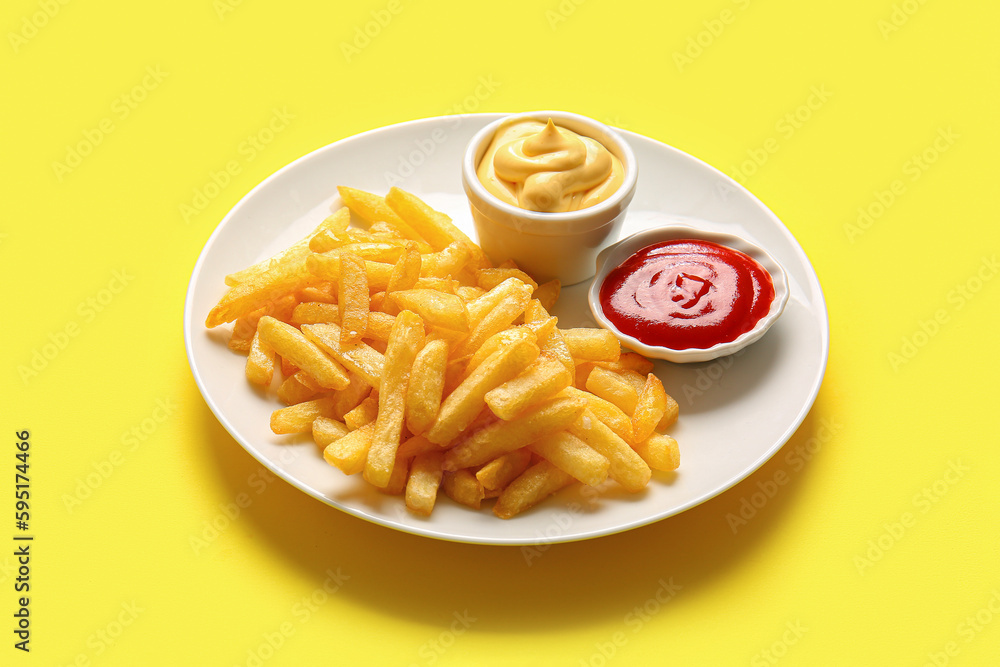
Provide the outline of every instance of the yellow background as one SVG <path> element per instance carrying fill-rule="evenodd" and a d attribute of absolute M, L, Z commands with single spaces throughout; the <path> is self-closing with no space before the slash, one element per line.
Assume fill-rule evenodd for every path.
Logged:
<path fill-rule="evenodd" d="M 320 3 L 206 0 L 159 5 L 113 1 L 9 0 L 3 8 L 0 254 L 4 308 L 0 513 L 0 664 L 62 665 L 538 664 L 841 665 L 994 664 L 1000 642 L 1000 532 L 998 528 L 997 335 L 1000 280 L 992 280 L 998 247 L 997 6 L 984 2 L 729 0 L 665 3 L 592 0 L 510 1 L 497 6 L 439 0 Z M 203 244 L 230 207 L 270 173 L 315 148 L 374 127 L 457 111 L 513 111 L 539 108 L 573 110 L 674 145 L 743 180 L 791 229 L 813 262 L 828 300 L 832 346 L 825 382 L 810 416 L 781 453 L 731 491 L 673 518 L 617 536 L 552 547 L 529 565 L 520 549 L 451 544 L 398 533 L 343 514 L 268 476 L 213 418 L 188 372 L 180 319 L 189 275 Z M 32 525 L 31 654 L 14 650 L 13 491 L 14 431 L 31 429 Z M 241 172 L 187 221 L 181 211 L 231 159 L 241 162 Z M 238 147 L 267 125 L 276 108 L 295 118 L 250 160 Z M 98 130 L 101 141 L 67 173 L 54 165 Z M 214 521 L 226 527 L 199 551 L 190 542 Z M 810 445 L 815 452 L 803 469 L 789 463 L 789 451 Z M 229 522 L 220 519 L 242 493 L 253 501 Z M 490 95 L 471 98 L 483 77 L 498 84 Z M 755 501 L 760 506 L 743 525 L 731 520 Z M 45 350 L 36 375 L 22 373 Z M 758 494 L 784 480 L 765 503 Z"/>

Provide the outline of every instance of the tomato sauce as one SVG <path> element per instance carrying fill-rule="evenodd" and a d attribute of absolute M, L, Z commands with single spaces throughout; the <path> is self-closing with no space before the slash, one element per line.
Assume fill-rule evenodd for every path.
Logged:
<path fill-rule="evenodd" d="M 604 314 L 618 330 L 648 345 L 678 349 L 707 349 L 717 344 L 732 341 L 753 328 L 768 312 L 775 295 L 771 277 L 759 263 L 744 253 L 712 242 L 692 239 L 682 239 L 653 244 L 639 250 L 608 274 L 600 289 L 600 300 Z"/>

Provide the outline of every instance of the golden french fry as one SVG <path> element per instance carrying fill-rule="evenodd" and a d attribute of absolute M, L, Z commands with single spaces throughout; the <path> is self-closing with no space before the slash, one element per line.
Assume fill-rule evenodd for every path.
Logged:
<path fill-rule="evenodd" d="M 339 282 L 341 270 L 341 253 L 334 252 L 321 254 L 317 253 L 310 254 L 305 261 L 305 268 L 314 281 L 324 281 Z M 385 291 L 393 269 L 393 264 L 364 260 L 366 277 L 370 292 Z"/>
<path fill-rule="evenodd" d="M 249 353 L 252 340 L 257 330 L 257 326 L 261 317 L 269 315 L 283 321 L 287 321 L 297 304 L 296 296 L 291 293 L 272 302 L 268 302 L 265 306 L 235 320 L 232 333 L 228 345 L 231 350 L 245 353 Z"/>
<path fill-rule="evenodd" d="M 646 440 L 654 430 L 664 415 L 667 407 L 667 395 L 659 378 L 653 374 L 649 373 L 642 391 L 638 394 L 636 407 L 632 418 L 634 440 L 637 442 Z"/>
<path fill-rule="evenodd" d="M 341 257 L 341 274 L 338 283 L 338 304 L 341 328 L 341 346 L 359 343 L 366 333 L 369 311 L 369 291 L 364 260 L 351 253 L 343 253 Z"/>
<path fill-rule="evenodd" d="M 383 312 L 371 311 L 369 313 L 366 331 L 366 337 L 370 339 L 384 342 L 388 342 L 389 335 L 393 324 L 395 320 L 394 316 Z"/>
<path fill-rule="evenodd" d="M 320 234 L 345 230 L 350 222 L 350 214 L 348 208 L 342 208 L 326 218 L 311 234 L 279 253 L 250 267 L 233 273 L 226 276 L 225 283 L 231 286 L 239 284 L 261 275 L 283 264 L 291 264 L 301 262 L 309 252 L 312 239 Z"/>
<path fill-rule="evenodd" d="M 372 444 L 372 437 L 375 430 L 375 422 L 369 423 L 331 442 L 324 450 L 324 458 L 330 465 L 334 465 L 347 475 L 352 475 L 362 471 Z"/>
<path fill-rule="evenodd" d="M 391 187 L 384 200 L 398 215 L 419 232 L 422 237 L 436 250 L 440 250 L 453 243 L 457 242 L 466 244 L 477 255 L 481 255 L 482 251 L 474 244 L 468 236 L 452 223 L 448 216 L 435 210 L 412 194 L 395 187 Z"/>
<path fill-rule="evenodd" d="M 542 352 L 535 361 L 517 376 L 488 392 L 485 397 L 485 402 L 498 417 L 505 420 L 512 420 L 528 407 L 554 395 L 571 384 L 572 376 L 554 355 Z"/>
<path fill-rule="evenodd" d="M 442 480 L 442 488 L 448 497 L 457 502 L 475 509 L 480 509 L 481 502 L 485 497 L 484 487 L 475 476 L 468 469 L 445 473 Z"/>
<path fill-rule="evenodd" d="M 595 364 L 611 370 L 620 372 L 629 371 L 633 371 L 638 373 L 644 377 L 652 371 L 654 367 L 653 362 L 636 353 L 623 351 L 617 362 L 594 362 Z"/>
<path fill-rule="evenodd" d="M 329 356 L 301 332 L 293 327 L 268 316 L 264 316 L 259 322 L 258 329 L 262 337 L 283 359 L 287 359 L 304 371 L 322 387 L 339 390 L 347 387 L 350 381 L 345 369 L 335 360 Z"/>
<path fill-rule="evenodd" d="M 348 387 L 333 394 L 334 398 L 333 407 L 333 416 L 338 419 L 343 419 L 346 414 L 357 407 L 364 399 L 368 397 L 372 390 L 371 386 L 364 377 L 357 373 L 349 370 L 348 373 L 350 380 Z"/>
<path fill-rule="evenodd" d="M 313 421 L 319 417 L 327 417 L 331 416 L 332 397 L 327 396 L 322 398 L 304 402 L 276 410 L 271 415 L 270 424 L 271 430 L 276 434 L 286 434 L 306 432 L 311 431 Z"/>
<path fill-rule="evenodd" d="M 273 377 L 276 360 L 275 352 L 271 345 L 261 339 L 259 330 L 253 337 L 251 343 L 245 369 L 245 373 L 248 380 L 255 384 L 266 387 L 271 384 Z"/>
<path fill-rule="evenodd" d="M 596 486 L 607 480 L 610 463 L 607 458 L 590 447 L 577 437 L 565 431 L 558 431 L 541 437 L 532 443 L 530 449 L 576 479 L 590 486 Z"/>
<path fill-rule="evenodd" d="M 552 280 L 537 286 L 531 298 L 538 300 L 545 309 L 550 311 L 555 305 L 561 292 L 561 283 L 557 280 Z"/>
<path fill-rule="evenodd" d="M 313 302 L 304 302 L 296 305 L 291 315 L 291 323 L 295 325 L 333 322 L 340 323 L 340 311 L 337 303 Z"/>
<path fill-rule="evenodd" d="M 449 348 L 448 344 L 442 340 L 434 340 L 426 343 L 414 359 L 406 400 L 406 424 L 411 434 L 420 435 L 433 424 L 439 411 L 443 395 Z"/>
<path fill-rule="evenodd" d="M 345 424 L 332 418 L 320 416 L 315 419 L 312 424 L 312 432 L 315 443 L 324 449 L 329 445 L 336 440 L 352 432 Z"/>
<path fill-rule="evenodd" d="M 648 438 L 635 444 L 634 449 L 647 464 L 652 469 L 668 472 L 679 468 L 680 456 L 678 444 L 672 437 L 653 432 Z"/>
<path fill-rule="evenodd" d="M 379 405 L 372 442 L 364 472 L 365 480 L 377 487 L 385 487 L 389 482 L 400 442 L 404 417 L 406 395 L 413 362 L 424 343 L 424 332 L 423 323 L 418 316 L 410 311 L 402 311 L 396 318 L 386 351 L 384 372 L 379 389 Z"/>
<path fill-rule="evenodd" d="M 495 515 L 502 519 L 508 519 L 532 507 L 557 491 L 567 486 L 574 481 L 573 477 L 556 467 L 548 461 L 543 460 L 527 469 L 524 473 L 508 485 L 498 498 L 493 509 Z"/>
<path fill-rule="evenodd" d="M 456 289 L 455 293 L 468 303 L 478 298 L 486 293 L 486 292 L 477 286 L 472 286 L 462 285 Z"/>
<path fill-rule="evenodd" d="M 316 396 L 321 390 L 316 383 L 304 371 L 301 371 L 285 378 L 278 388 L 277 393 L 278 398 L 287 405 L 291 405 L 303 402 Z"/>
<path fill-rule="evenodd" d="M 370 395 L 364 399 L 355 407 L 347 412 L 343 416 L 343 420 L 346 426 L 351 430 L 355 430 L 374 421 L 377 417 L 379 404 L 377 395 Z"/>
<path fill-rule="evenodd" d="M 476 473 L 476 477 L 486 490 L 501 490 L 526 470 L 531 463 L 531 451 L 525 447 L 499 456 L 483 466 Z"/>
<path fill-rule="evenodd" d="M 308 260 L 301 261 L 278 265 L 258 275 L 253 276 L 229 289 L 211 310 L 206 319 L 206 327 L 212 328 L 239 318 L 266 306 L 270 303 L 286 296 L 290 293 L 323 282 L 307 269 Z"/>
<path fill-rule="evenodd" d="M 616 361 L 620 358 L 621 348 L 616 337 L 609 331 L 604 329 L 582 328 L 575 328 L 571 329 L 563 329 L 562 333 L 573 358 L 580 361 Z"/>
<path fill-rule="evenodd" d="M 446 278 L 456 276 L 470 259 L 470 252 L 467 245 L 455 242 L 439 251 L 422 255 L 420 274 L 423 277 L 431 277 Z"/>
<path fill-rule="evenodd" d="M 383 355 L 364 342 L 353 345 L 345 346 L 341 344 L 341 329 L 337 324 L 331 323 L 301 324 L 302 334 L 320 349 L 354 372 L 362 376 L 367 383 L 376 388 L 380 385 L 384 371 L 385 359 Z"/>
<path fill-rule="evenodd" d="M 477 368 L 444 399 L 435 422 L 426 433 L 427 438 L 438 444 L 450 442 L 469 425 L 482 410 L 485 405 L 484 397 L 487 392 L 515 376 L 538 356 L 538 347 L 532 340 L 526 340 L 494 353 Z"/>
<path fill-rule="evenodd" d="M 420 454 L 435 451 L 440 452 L 441 448 L 436 444 L 431 442 L 421 435 L 417 435 L 409 438 L 400 444 L 396 454 L 397 465 L 402 460 L 409 460 Z"/>
<path fill-rule="evenodd" d="M 638 393 L 642 387 L 638 388 L 621 374 L 601 367 L 594 367 L 589 374 L 586 381 L 586 389 L 592 393 L 611 402 L 628 415 L 633 415 L 638 401 Z M 642 386 L 646 385 L 643 380 Z"/>
<path fill-rule="evenodd" d="M 300 290 L 296 293 L 298 302 L 309 303 L 309 302 L 320 303 L 336 304 L 336 284 L 332 282 L 324 282 L 317 285 L 304 288 Z M 277 317 L 277 319 L 283 319 L 287 321 L 288 318 Z"/>
<path fill-rule="evenodd" d="M 338 192 L 345 204 L 357 215 L 368 223 L 374 223 L 380 221 L 386 222 L 403 237 L 409 239 L 417 241 L 423 241 L 422 237 L 391 208 L 386 203 L 383 197 L 352 188 L 342 186 L 338 186 Z"/>
<path fill-rule="evenodd" d="M 647 485 L 651 477 L 651 471 L 649 467 L 629 444 L 619 437 L 590 410 L 587 409 L 566 429 L 610 461 L 609 476 L 631 492 L 638 492 Z"/>
<path fill-rule="evenodd" d="M 517 420 L 497 422 L 473 432 L 447 451 L 444 464 L 445 470 L 455 470 L 485 463 L 497 457 L 533 442 L 545 435 L 566 428 L 586 410 L 586 402 L 580 398 L 557 397 L 533 406 L 521 414 Z"/>
<path fill-rule="evenodd" d="M 581 390 L 575 387 L 568 387 L 562 391 L 562 395 L 581 397 L 587 401 L 589 409 L 618 436 L 630 444 L 634 442 L 632 423 L 632 419 L 627 415 L 616 405 L 588 391 Z"/>
<path fill-rule="evenodd" d="M 670 427 L 677 421 L 679 414 L 679 407 L 676 401 L 671 395 L 667 394 L 666 397 L 666 407 L 663 416 L 657 426 L 658 429 L 662 431 Z"/>
<path fill-rule="evenodd" d="M 516 279 L 511 278 L 499 285 L 475 302 L 478 303 L 483 300 L 494 305 L 488 312 L 482 313 L 481 319 L 476 319 L 472 313 L 472 304 L 468 305 L 471 330 L 470 336 L 460 344 L 454 352 L 456 358 L 472 354 L 491 336 L 510 326 L 524 311 L 530 300 L 531 287 Z M 497 300 L 490 297 L 495 293 L 500 296 Z"/>
<path fill-rule="evenodd" d="M 527 274 L 516 268 L 484 268 L 475 271 L 476 280 L 479 287 L 487 291 L 495 287 L 508 278 L 515 278 L 530 286 L 533 291 L 538 289 L 538 283 Z"/>
<path fill-rule="evenodd" d="M 441 463 L 444 456 L 440 451 L 418 454 L 412 461 L 406 486 L 405 497 L 406 506 L 413 512 L 424 515 L 430 515 L 433 509 L 442 478 L 442 472 Z"/>
<path fill-rule="evenodd" d="M 411 310 L 416 313 L 426 322 L 431 325 L 462 332 L 466 332 L 470 329 L 465 302 L 457 296 L 428 289 L 412 289 L 392 292 L 387 293 L 388 298 L 392 301 L 401 309 Z"/>
<path fill-rule="evenodd" d="M 422 261 L 421 255 L 415 243 L 409 242 L 405 247 L 404 251 L 394 265 L 385 291 L 390 292 L 412 289 L 417 283 L 420 277 L 420 272 Z"/>
<path fill-rule="evenodd" d="M 483 361 L 494 353 L 522 341 L 536 340 L 532 332 L 527 326 L 515 326 L 498 332 L 487 339 L 482 344 L 468 360 L 468 364 L 465 370 L 465 377 L 476 369 Z"/>

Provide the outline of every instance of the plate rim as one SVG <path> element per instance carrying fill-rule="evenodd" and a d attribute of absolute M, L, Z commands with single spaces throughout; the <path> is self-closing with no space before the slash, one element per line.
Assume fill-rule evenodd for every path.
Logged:
<path fill-rule="evenodd" d="M 203 246 L 191 270 L 185 295 L 182 325 L 188 365 L 203 400 L 231 437 L 250 455 L 273 474 L 315 499 L 342 512 L 384 527 L 418 536 L 458 543 L 499 546 L 533 546 L 575 542 L 621 533 L 658 522 L 686 511 L 728 491 L 758 470 L 784 446 L 800 426 L 814 406 L 826 374 L 830 349 L 829 313 L 819 276 L 795 235 L 756 195 L 719 169 L 686 152 L 651 137 L 615 127 L 628 141 L 647 142 L 657 150 L 669 152 L 673 158 L 692 161 L 747 197 L 776 227 L 788 243 L 807 273 L 811 311 L 820 316 L 818 330 L 821 347 L 817 372 L 811 383 L 807 397 L 793 420 L 775 442 L 743 469 L 715 488 L 667 510 L 603 529 L 526 539 L 500 536 L 495 538 L 467 537 L 439 531 L 429 525 L 425 527 L 397 523 L 388 518 L 340 504 L 282 470 L 247 443 L 208 393 L 194 356 L 194 305 L 197 279 L 217 240 L 231 220 L 263 189 L 302 163 L 346 144 L 364 140 L 372 135 L 407 127 L 468 120 L 484 125 L 509 113 L 488 112 L 425 117 L 377 127 L 345 137 L 310 151 L 277 169 L 258 183 L 237 201 L 217 224 Z"/>

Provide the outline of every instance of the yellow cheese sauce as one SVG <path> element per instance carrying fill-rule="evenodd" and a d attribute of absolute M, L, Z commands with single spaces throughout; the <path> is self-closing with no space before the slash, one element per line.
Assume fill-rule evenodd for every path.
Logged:
<path fill-rule="evenodd" d="M 598 141 L 558 126 L 549 118 L 547 123 L 535 120 L 522 120 L 501 124 L 477 168 L 477 176 L 487 190 L 504 202 L 523 209 L 541 212 L 559 212 L 574 211 L 595 205 L 611 196 L 623 183 L 624 171 L 620 160 Z"/>

